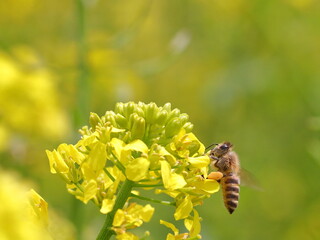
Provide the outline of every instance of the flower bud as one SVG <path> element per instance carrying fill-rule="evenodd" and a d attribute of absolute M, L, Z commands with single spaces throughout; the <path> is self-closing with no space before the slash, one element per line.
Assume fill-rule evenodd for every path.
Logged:
<path fill-rule="evenodd" d="M 167 125 L 165 129 L 165 133 L 166 137 L 171 137 L 178 133 L 180 131 L 181 125 L 181 121 L 178 117 L 174 117 L 176 118 L 171 119 L 169 123 Z"/>
<path fill-rule="evenodd" d="M 163 106 L 163 110 L 167 111 L 169 114 L 171 111 L 171 103 L 167 103 Z"/>
<path fill-rule="evenodd" d="M 105 120 L 106 122 L 110 122 L 111 124 L 112 125 L 116 127 L 117 125 L 115 119 L 115 113 L 112 111 L 107 111 L 105 114 Z"/>
<path fill-rule="evenodd" d="M 186 131 L 186 133 L 188 133 L 192 131 L 193 130 L 193 126 L 195 126 L 190 122 L 188 122 L 184 124 L 183 127 Z"/>
<path fill-rule="evenodd" d="M 100 121 L 101 123 L 101 120 L 99 116 L 95 113 L 91 112 L 90 115 L 89 120 L 90 126 L 91 126 L 93 131 L 95 131 L 96 127 L 96 126 Z"/>
<path fill-rule="evenodd" d="M 115 109 L 115 113 L 118 113 L 122 115 L 124 114 L 124 103 L 120 102 L 119 102 L 117 103 L 116 104 Z"/>
<path fill-rule="evenodd" d="M 179 117 L 180 113 L 180 110 L 176 108 L 174 109 L 169 113 L 168 117 L 168 121 L 169 121 L 174 118 L 177 117 Z"/>
<path fill-rule="evenodd" d="M 144 109 L 138 106 L 136 106 L 135 112 L 141 117 L 145 117 L 145 113 Z"/>
<path fill-rule="evenodd" d="M 153 103 L 148 104 L 146 110 L 145 114 L 145 118 L 147 122 L 152 124 L 156 121 L 156 117 L 158 112 L 158 108 L 156 104 L 152 102 Z"/>
<path fill-rule="evenodd" d="M 161 111 L 157 113 L 156 122 L 157 124 L 162 125 L 166 122 L 168 114 L 168 112 L 164 110 L 161 110 Z"/>
<path fill-rule="evenodd" d="M 125 104 L 124 107 L 124 113 L 123 115 L 128 118 L 129 118 L 130 115 L 135 112 L 135 104 L 133 102 L 129 102 Z"/>
<path fill-rule="evenodd" d="M 128 125 L 128 129 L 132 129 L 134 123 L 139 117 L 137 113 L 134 113 L 130 115 Z"/>
<path fill-rule="evenodd" d="M 118 126 L 122 128 L 127 128 L 128 121 L 127 120 L 124 116 L 118 113 L 115 115 L 115 120 Z"/>
<path fill-rule="evenodd" d="M 183 126 L 189 119 L 189 116 L 185 113 L 181 114 L 180 115 L 179 117 L 180 119 Z"/>
<path fill-rule="evenodd" d="M 134 122 L 131 131 L 131 135 L 132 139 L 142 139 L 145 133 L 145 119 L 141 117 L 137 117 Z"/>

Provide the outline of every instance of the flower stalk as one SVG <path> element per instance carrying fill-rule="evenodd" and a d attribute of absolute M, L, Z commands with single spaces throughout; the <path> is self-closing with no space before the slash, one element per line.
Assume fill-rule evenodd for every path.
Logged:
<path fill-rule="evenodd" d="M 110 238 L 114 233 L 112 229 L 112 225 L 114 218 L 115 215 L 118 209 L 122 209 L 124 205 L 129 197 L 133 186 L 133 182 L 129 180 L 125 180 L 125 181 L 122 185 L 119 191 L 118 196 L 113 209 L 109 214 L 107 214 L 104 224 L 98 235 L 97 240 L 109 240 Z"/>
<path fill-rule="evenodd" d="M 166 205 L 168 205 L 175 206 L 175 202 L 163 201 L 155 199 L 145 197 L 131 193 L 130 196 L 135 198 L 147 201 L 161 204 Z"/>

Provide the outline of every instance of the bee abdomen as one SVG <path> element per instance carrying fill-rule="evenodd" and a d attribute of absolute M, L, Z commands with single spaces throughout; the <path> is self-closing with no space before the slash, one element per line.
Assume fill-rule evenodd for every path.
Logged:
<path fill-rule="evenodd" d="M 223 176 L 222 182 L 221 180 L 223 195 L 224 199 L 224 203 L 230 214 L 237 208 L 238 204 L 240 188 L 239 186 L 240 182 L 240 180 L 238 176 L 232 174 L 224 177 Z"/>

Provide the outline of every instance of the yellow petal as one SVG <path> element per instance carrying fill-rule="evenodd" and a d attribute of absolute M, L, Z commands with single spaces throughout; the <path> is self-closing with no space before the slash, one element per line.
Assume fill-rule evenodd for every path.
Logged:
<path fill-rule="evenodd" d="M 178 206 L 174 214 L 174 218 L 177 220 L 183 219 L 189 216 L 189 215 L 193 208 L 193 205 L 191 201 L 190 196 L 186 196 L 183 200 Z"/>
<path fill-rule="evenodd" d="M 160 155 L 165 157 L 165 158 L 169 163 L 174 164 L 176 162 L 176 158 L 171 154 L 163 147 L 159 147 L 159 153 Z"/>
<path fill-rule="evenodd" d="M 209 179 L 204 179 L 204 180 L 192 183 L 192 186 L 196 187 L 198 189 L 210 194 L 214 193 L 220 190 L 220 185 L 217 181 Z"/>
<path fill-rule="evenodd" d="M 168 185 L 168 189 L 173 190 L 177 189 L 182 188 L 187 184 L 183 176 L 179 174 L 175 173 L 172 173 L 170 179 L 170 181 Z"/>
<path fill-rule="evenodd" d="M 114 153 L 117 159 L 120 159 L 121 157 L 121 153 L 125 145 L 125 143 L 121 140 L 117 138 L 112 138 L 110 142 L 110 143 L 114 150 Z"/>
<path fill-rule="evenodd" d="M 146 177 L 147 175 L 150 163 L 148 159 L 141 157 L 139 158 L 133 159 L 126 167 L 126 175 L 129 180 L 134 181 L 138 181 Z"/>
<path fill-rule="evenodd" d="M 188 162 L 190 163 L 192 167 L 199 168 L 205 167 L 209 165 L 210 161 L 209 157 L 206 155 L 198 157 L 190 157 L 188 158 Z"/>
<path fill-rule="evenodd" d="M 170 233 L 169 233 L 166 238 L 166 240 L 176 240 L 175 236 Z"/>
<path fill-rule="evenodd" d="M 187 184 L 183 176 L 176 173 L 171 173 L 171 168 L 170 164 L 166 161 L 161 161 L 161 173 L 164 185 L 165 188 L 168 189 L 173 190 L 184 187 Z"/>
<path fill-rule="evenodd" d="M 172 230 L 176 236 L 179 232 L 179 231 L 173 224 L 163 220 L 160 220 L 160 224 L 164 225 Z"/>
<path fill-rule="evenodd" d="M 69 158 L 70 159 L 78 163 L 79 164 L 81 164 L 84 159 L 85 159 L 85 155 L 78 151 L 73 145 L 62 144 L 58 147 L 58 151 L 61 153 L 65 153 Z"/>
<path fill-rule="evenodd" d="M 125 233 L 117 235 L 116 238 L 116 240 L 139 240 L 139 237 L 138 237 L 132 233 L 130 232 L 125 232 Z"/>
<path fill-rule="evenodd" d="M 107 158 L 106 146 L 104 143 L 98 142 L 93 145 L 92 149 L 89 154 L 87 160 L 88 165 L 94 170 L 97 171 L 103 169 L 105 166 Z"/>
<path fill-rule="evenodd" d="M 89 146 L 93 144 L 98 141 L 96 135 L 93 135 L 89 136 L 85 136 L 79 141 L 78 142 L 76 145 L 77 146 Z"/>
<path fill-rule="evenodd" d="M 95 197 L 97 190 L 97 184 L 95 180 L 90 180 L 85 186 L 83 190 L 84 190 L 83 195 L 83 199 L 81 200 L 85 203 L 86 203 L 94 197 Z"/>
<path fill-rule="evenodd" d="M 46 225 L 48 224 L 48 204 L 37 192 L 32 189 L 28 192 L 29 198 L 29 200 L 34 211 L 36 215 L 43 224 Z"/>
<path fill-rule="evenodd" d="M 112 196 L 114 197 L 111 199 L 104 199 L 102 203 L 102 206 L 100 210 L 101 213 L 106 214 L 112 211 L 114 204 L 115 204 L 116 196 Z"/>
<path fill-rule="evenodd" d="M 163 181 L 165 188 L 169 188 L 168 187 L 170 183 L 171 171 L 171 167 L 168 162 L 164 161 L 160 161 L 161 165 L 161 173 Z"/>
<path fill-rule="evenodd" d="M 145 222 L 149 222 L 153 215 L 155 209 L 149 204 L 147 204 L 147 205 L 143 207 L 143 208 L 139 213 L 139 217 Z"/>
<path fill-rule="evenodd" d="M 51 173 L 57 173 L 57 171 L 61 173 L 68 173 L 69 169 L 69 168 L 65 162 L 60 154 L 55 150 L 51 152 L 51 151 L 46 150 L 47 155 L 49 159 L 50 169 Z"/>
<path fill-rule="evenodd" d="M 115 215 L 113 222 L 113 226 L 118 227 L 122 225 L 126 220 L 125 212 L 121 209 L 118 209 Z"/>
<path fill-rule="evenodd" d="M 190 236 L 191 238 L 194 237 L 198 236 L 199 232 L 200 234 L 201 229 L 200 218 L 198 212 L 195 210 L 192 211 L 194 212 L 193 223 L 191 229 L 189 230 L 190 232 Z"/>
<path fill-rule="evenodd" d="M 138 139 L 136 140 L 135 140 L 131 142 L 124 147 L 125 150 L 129 150 L 133 151 L 132 150 L 144 153 L 146 153 L 147 155 L 148 151 L 148 146 L 142 141 Z"/>

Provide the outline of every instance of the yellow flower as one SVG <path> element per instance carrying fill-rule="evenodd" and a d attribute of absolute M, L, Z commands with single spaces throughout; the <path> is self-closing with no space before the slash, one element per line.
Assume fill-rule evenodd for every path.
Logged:
<path fill-rule="evenodd" d="M 113 230 L 119 235 L 124 237 L 127 229 L 132 229 L 140 226 L 145 222 L 149 222 L 154 212 L 154 208 L 151 205 L 147 204 L 146 206 L 142 206 L 138 204 L 134 203 L 132 203 L 126 208 L 122 209 L 118 209 L 115 215 L 113 222 Z M 118 238 L 121 239 L 126 239 L 124 238 Z M 131 236 L 133 235 L 128 235 Z"/>
<path fill-rule="evenodd" d="M 185 227 L 188 229 L 190 237 L 197 237 L 202 238 L 199 236 L 201 229 L 200 218 L 198 213 L 194 208 L 193 212 L 194 214 L 193 218 L 189 219 L 189 218 L 184 220 Z"/>
<path fill-rule="evenodd" d="M 119 240 L 139 240 L 139 237 L 138 237 L 132 233 L 128 232 L 124 232 L 126 233 L 118 234 L 116 237 L 116 239 Z"/>
<path fill-rule="evenodd" d="M 69 171 L 69 167 L 68 166 L 65 162 L 61 155 L 55 150 L 51 152 L 47 150 L 46 151 L 47 155 L 49 159 L 49 161 L 51 173 L 57 173 L 57 171 L 61 173 L 66 173 Z"/>
<path fill-rule="evenodd" d="M 169 233 L 166 238 L 166 240 L 179 240 L 188 239 L 189 235 L 190 234 L 186 233 L 179 234 L 179 230 L 171 223 L 161 220 L 160 219 L 160 224 L 162 224 L 171 229 L 174 233 L 174 234 Z"/>
<path fill-rule="evenodd" d="M 68 135 L 69 129 L 68 120 L 59 103 L 59 96 L 58 91 L 54 83 L 55 82 L 53 74 L 43 67 L 43 64 L 39 64 L 41 60 L 36 55 L 33 50 L 27 47 L 19 47 L 14 50 L 15 58 L 0 51 L 0 106 L 1 124 L 7 131 L 5 137 L 7 138 L 6 142 L 9 142 L 13 132 L 28 138 L 40 137 L 47 139 L 56 140 Z M 9 146 L 0 146 L 0 149 L 4 149 Z M 33 60 L 25 62 L 26 58 Z"/>
<path fill-rule="evenodd" d="M 48 225 L 48 205 L 46 201 L 36 192 L 32 189 L 28 192 L 30 203 L 35 215 L 39 220 L 41 222 L 46 226 Z"/>
<path fill-rule="evenodd" d="M 30 192 L 31 196 L 31 206 L 28 198 L 26 189 L 22 183 L 8 174 L 0 170 L 0 197 L 1 201 L 0 208 L 0 239 L 17 239 L 50 240 L 52 239 L 45 228 L 43 222 L 46 223 L 46 217 L 47 213 L 45 201 L 33 191 Z"/>
<path fill-rule="evenodd" d="M 100 142 L 95 142 L 97 143 L 93 144 L 92 148 L 86 160 L 87 163 L 92 170 L 97 171 L 102 169 L 105 167 L 107 154 L 106 150 L 106 146 L 105 144 Z"/>
<path fill-rule="evenodd" d="M 132 181 L 139 181 L 147 177 L 149 167 L 150 163 L 149 160 L 143 157 L 139 157 L 141 158 L 136 158 L 129 162 L 127 167 L 126 168 L 126 172 L 125 172 L 128 179 Z"/>
<path fill-rule="evenodd" d="M 112 211 L 113 208 L 115 203 L 116 197 L 117 196 L 113 196 L 112 199 L 104 199 L 102 203 L 102 206 L 100 210 L 101 213 L 106 214 Z"/>
<path fill-rule="evenodd" d="M 159 107 L 154 103 L 146 104 L 141 102 L 137 103 L 130 102 L 117 104 L 114 111 L 107 111 L 104 116 L 99 117 L 96 113 L 91 113 L 89 118 L 90 126 L 83 127 L 80 131 L 82 138 L 74 145 L 61 144 L 57 150 L 47 151 L 51 172 L 59 174 L 66 182 L 69 192 L 85 203 L 92 200 L 99 208 L 101 213 L 111 216 L 112 221 L 108 221 L 105 232 L 113 229 L 117 235 L 117 239 L 136 239 L 134 235 L 127 233 L 128 229 L 139 227 L 145 222 L 149 221 L 155 209 L 150 205 L 142 206 L 135 203 L 135 198 L 157 202 L 175 206 L 174 219 L 179 220 L 184 219 L 192 236 L 197 239 L 200 227 L 199 215 L 195 211 L 192 218 L 191 214 L 195 206 L 203 203 L 203 200 L 209 197 L 219 189 L 219 185 L 215 180 L 207 179 L 210 160 L 208 156 L 204 154 L 204 146 L 191 131 L 193 126 L 188 120 L 188 116 L 177 109 L 172 110 L 170 103 Z M 172 198 L 172 202 L 147 198 L 133 193 L 135 188 L 140 188 L 166 194 Z M 168 235 L 167 239 L 184 239 L 188 234 L 179 234 L 178 230 L 174 229 L 174 235 Z M 99 237 L 105 234 L 100 232 Z"/>
<path fill-rule="evenodd" d="M 178 220 L 183 219 L 188 217 L 193 208 L 193 204 L 192 204 L 190 196 L 186 196 L 181 202 L 178 202 L 176 210 L 174 214 L 175 219 Z"/>
<path fill-rule="evenodd" d="M 184 178 L 181 174 L 173 173 L 171 172 L 171 168 L 170 164 L 166 161 L 161 161 L 161 172 L 164 185 L 166 189 L 173 190 L 184 187 L 187 184 Z"/>

